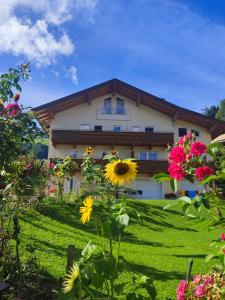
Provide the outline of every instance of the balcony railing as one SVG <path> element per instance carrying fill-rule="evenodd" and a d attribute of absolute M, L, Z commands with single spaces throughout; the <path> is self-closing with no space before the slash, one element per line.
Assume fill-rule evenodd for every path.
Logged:
<path fill-rule="evenodd" d="M 167 172 L 168 168 L 168 161 L 166 160 L 133 160 L 137 163 L 138 167 L 138 173 L 145 174 L 150 174 L 150 175 L 154 174 L 158 172 Z M 103 166 L 108 162 L 107 160 L 99 159 L 94 159 L 95 163 L 96 163 Z M 74 159 L 78 166 L 78 170 L 79 172 L 83 159 Z M 54 159 L 50 159 L 53 161 L 54 161 Z"/>
<path fill-rule="evenodd" d="M 76 145 L 94 145 L 127 146 L 160 146 L 164 147 L 168 144 L 172 145 L 174 142 L 174 133 L 168 132 L 123 132 L 103 131 L 99 132 L 95 131 L 89 131 L 67 130 L 52 130 L 52 141 L 53 145 L 61 144 Z"/>
<path fill-rule="evenodd" d="M 101 114 L 108 115 L 127 115 L 127 110 L 124 108 L 101 108 L 100 110 Z"/>

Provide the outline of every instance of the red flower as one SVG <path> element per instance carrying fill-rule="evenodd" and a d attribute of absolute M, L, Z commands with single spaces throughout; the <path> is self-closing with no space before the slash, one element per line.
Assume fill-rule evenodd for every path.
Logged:
<path fill-rule="evenodd" d="M 18 102 L 20 98 L 20 94 L 18 93 L 17 92 L 14 96 L 14 101 L 17 102 Z"/>
<path fill-rule="evenodd" d="M 196 168 L 195 174 L 198 179 L 199 180 L 201 181 L 202 180 L 206 177 L 207 177 L 213 174 L 213 169 L 207 166 L 202 166 L 204 167 L 200 167 Z"/>
<path fill-rule="evenodd" d="M 190 155 L 191 154 L 195 156 L 199 156 L 205 153 L 207 148 L 205 144 L 199 141 L 196 142 L 191 145 L 190 151 Z"/>
<path fill-rule="evenodd" d="M 19 107 L 18 103 L 11 103 L 7 104 L 5 108 L 9 114 L 11 114 L 13 116 L 17 115 L 17 114 L 20 110 L 20 105 Z"/>
<path fill-rule="evenodd" d="M 168 171 L 170 175 L 170 177 L 178 180 L 182 180 L 186 175 L 185 171 L 182 166 L 178 165 L 174 164 L 176 163 L 171 163 L 168 169 Z"/>
<path fill-rule="evenodd" d="M 58 190 L 53 186 L 51 187 L 49 187 L 48 192 L 50 193 L 54 193 Z"/>
<path fill-rule="evenodd" d="M 220 236 L 222 241 L 225 241 L 225 233 L 222 233 L 221 236 Z"/>
<path fill-rule="evenodd" d="M 171 161 L 179 164 L 183 162 L 186 158 L 186 154 L 183 148 L 179 146 L 175 146 L 171 151 L 169 154 L 169 158 Z"/>
<path fill-rule="evenodd" d="M 179 138 L 178 143 L 179 145 L 183 145 L 185 140 L 185 137 L 184 136 Z"/>

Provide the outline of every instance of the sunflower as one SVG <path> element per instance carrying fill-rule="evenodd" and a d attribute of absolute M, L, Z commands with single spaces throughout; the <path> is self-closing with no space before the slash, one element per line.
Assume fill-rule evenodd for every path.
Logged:
<path fill-rule="evenodd" d="M 79 266 L 76 264 L 75 263 L 68 274 L 67 274 L 63 283 L 63 292 L 66 293 L 72 290 L 74 286 L 74 284 L 76 280 L 79 276 L 80 272 Z"/>
<path fill-rule="evenodd" d="M 126 160 L 112 160 L 114 161 L 108 163 L 105 168 L 106 173 L 105 174 L 106 178 L 114 185 L 118 184 L 118 185 L 122 186 L 127 182 L 134 180 L 136 176 L 137 170 L 137 164 L 129 159 L 124 159 Z"/>
<path fill-rule="evenodd" d="M 89 155 L 92 155 L 94 152 L 94 148 L 90 146 L 89 146 L 85 148 L 85 153 Z"/>
<path fill-rule="evenodd" d="M 84 224 L 90 221 L 91 214 L 92 210 L 93 202 L 93 198 L 90 196 L 86 198 L 85 199 L 83 202 L 84 206 L 82 207 L 80 207 L 80 213 L 82 214 L 81 219 L 82 223 Z"/>

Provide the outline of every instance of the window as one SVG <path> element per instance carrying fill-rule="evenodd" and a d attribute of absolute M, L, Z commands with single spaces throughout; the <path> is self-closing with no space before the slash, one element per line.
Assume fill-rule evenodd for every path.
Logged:
<path fill-rule="evenodd" d="M 90 130 L 90 125 L 88 124 L 80 124 L 80 130 Z"/>
<path fill-rule="evenodd" d="M 157 153 L 155 152 L 140 152 L 140 160 L 157 160 Z"/>
<path fill-rule="evenodd" d="M 132 126 L 133 131 L 136 132 L 140 132 L 140 126 Z"/>
<path fill-rule="evenodd" d="M 104 158 L 107 154 L 108 153 L 104 151 L 103 153 L 102 151 L 102 159 L 104 159 Z"/>
<path fill-rule="evenodd" d="M 102 126 L 100 125 L 95 125 L 95 131 L 97 132 L 101 132 L 102 130 Z"/>
<path fill-rule="evenodd" d="M 70 154 L 71 157 L 75 159 L 77 158 L 77 151 L 75 150 L 76 151 L 72 151 Z"/>
<path fill-rule="evenodd" d="M 152 127 L 145 127 L 145 132 L 154 132 L 154 128 Z"/>
<path fill-rule="evenodd" d="M 187 134 L 187 128 L 178 128 L 178 133 L 179 137 L 181 137 Z"/>
<path fill-rule="evenodd" d="M 199 137 L 199 131 L 197 130 L 191 129 L 191 132 L 195 134 L 196 137 Z"/>
<path fill-rule="evenodd" d="M 155 152 L 149 152 L 148 155 L 149 160 L 157 160 L 157 153 Z"/>
<path fill-rule="evenodd" d="M 123 114 L 121 115 L 125 114 L 124 104 L 124 100 L 119 98 L 117 98 L 116 109 L 116 114 Z"/>
<path fill-rule="evenodd" d="M 74 182 L 72 178 L 71 178 L 69 182 L 69 185 L 70 191 L 73 191 L 74 187 Z"/>
<path fill-rule="evenodd" d="M 140 152 L 140 160 L 147 160 L 147 152 Z"/>
<path fill-rule="evenodd" d="M 113 131 L 116 132 L 120 132 L 121 130 L 121 126 L 115 125 L 113 127 Z"/>
<path fill-rule="evenodd" d="M 112 103 L 111 98 L 106 98 L 108 99 L 104 99 L 104 106 L 103 113 L 106 114 L 111 114 L 112 112 Z"/>

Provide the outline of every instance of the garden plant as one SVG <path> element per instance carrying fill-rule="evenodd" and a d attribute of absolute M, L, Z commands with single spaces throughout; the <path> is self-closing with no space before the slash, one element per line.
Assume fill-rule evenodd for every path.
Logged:
<path fill-rule="evenodd" d="M 106 162 L 105 171 L 98 164 L 97 166 L 92 157 L 94 150 L 92 147 L 86 147 L 81 173 L 84 179 L 81 198 L 83 202 L 80 207 L 81 221 L 84 224 L 91 222 L 99 238 L 99 242 L 95 243 L 89 242 L 83 250 L 80 258 L 76 262 L 64 281 L 64 292 L 70 295 L 74 295 L 76 299 L 155 299 L 155 291 L 151 280 L 147 277 L 140 274 L 133 274 L 123 282 L 119 280 L 126 268 L 126 262 L 124 257 L 120 254 L 121 242 L 123 238 L 124 231 L 129 224 L 130 216 L 134 217 L 138 219 L 139 215 L 137 211 L 128 207 L 126 198 L 124 194 L 118 199 L 120 192 L 126 190 L 125 184 L 134 180 L 137 172 L 137 165 L 132 159 L 119 159 L 117 151 L 107 155 L 104 158 Z"/>
<path fill-rule="evenodd" d="M 224 299 L 225 295 L 225 236 L 223 232 L 225 225 L 225 219 L 223 216 L 223 212 L 225 196 L 225 148 L 223 144 L 212 144 L 207 147 L 204 143 L 197 141 L 194 133 L 190 132 L 185 136 L 180 138 L 175 146 L 168 152 L 169 164 L 168 173 L 160 173 L 155 175 L 154 178 L 161 182 L 170 180 L 171 186 L 175 193 L 178 189 L 179 181 L 183 179 L 189 180 L 192 183 L 197 180 L 203 187 L 202 193 L 199 193 L 192 199 L 186 196 L 182 196 L 176 201 L 170 203 L 163 209 L 167 209 L 177 204 L 181 204 L 184 215 L 191 220 L 195 221 L 208 222 L 209 230 L 219 226 L 222 230 L 221 237 L 215 239 L 211 244 L 211 253 L 205 257 L 206 262 L 216 257 L 218 262 L 208 274 L 198 274 L 194 276 L 192 282 L 190 276 L 186 280 L 182 280 L 179 285 L 177 291 L 177 300 L 194 299 Z"/>

